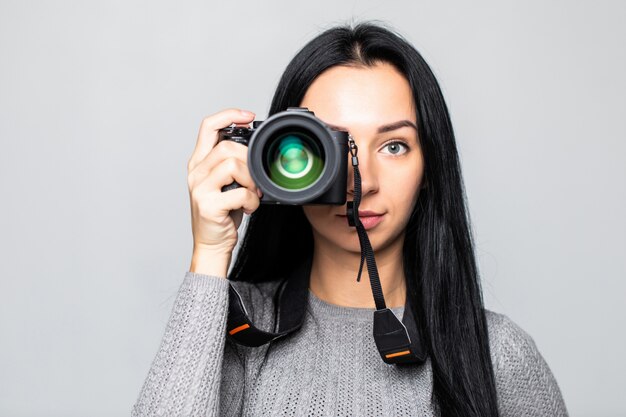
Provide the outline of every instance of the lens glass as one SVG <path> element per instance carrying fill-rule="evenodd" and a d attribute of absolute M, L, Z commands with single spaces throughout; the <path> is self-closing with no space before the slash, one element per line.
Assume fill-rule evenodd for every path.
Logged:
<path fill-rule="evenodd" d="M 322 173 L 324 165 L 324 156 L 320 144 L 305 132 L 287 132 L 276 136 L 275 140 L 270 140 L 265 157 L 265 168 L 270 180 L 279 186 L 288 190 L 301 190 L 309 187 L 317 181 Z"/>

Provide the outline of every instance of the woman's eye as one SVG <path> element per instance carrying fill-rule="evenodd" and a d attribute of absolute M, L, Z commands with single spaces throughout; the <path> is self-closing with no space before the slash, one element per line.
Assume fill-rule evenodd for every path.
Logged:
<path fill-rule="evenodd" d="M 408 147 L 405 143 L 398 141 L 393 141 L 395 142 L 390 142 L 385 145 L 384 145 L 383 149 L 388 149 L 388 154 L 395 155 L 400 155 L 405 153 L 408 151 Z"/>

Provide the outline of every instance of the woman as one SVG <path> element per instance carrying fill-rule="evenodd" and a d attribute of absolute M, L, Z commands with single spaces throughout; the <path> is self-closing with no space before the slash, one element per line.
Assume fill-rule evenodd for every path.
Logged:
<path fill-rule="evenodd" d="M 255 116 L 233 108 L 206 118 L 201 125 L 198 141 L 188 166 L 194 241 L 192 263 L 182 285 L 162 343 L 132 414 L 137 415 L 234 415 L 394 415 L 491 416 L 530 415 L 562 416 L 567 414 L 559 389 L 548 367 L 529 336 L 505 316 L 485 310 L 483 306 L 455 140 L 445 102 L 433 74 L 418 52 L 401 37 L 376 25 L 331 28 L 307 44 L 291 61 L 280 81 L 270 109 L 271 115 L 294 106 L 306 107 L 331 128 L 347 130 L 357 143 L 362 184 L 361 217 L 374 250 L 385 300 L 397 317 L 402 317 L 405 305 L 410 305 L 429 354 L 425 363 L 403 366 L 383 364 L 372 339 L 373 296 L 367 279 L 356 281 L 361 255 L 357 232 L 347 224 L 345 206 L 282 206 L 260 205 L 261 194 L 247 170 L 247 147 L 228 141 L 217 142 L 217 130 L 232 124 L 249 124 Z M 299 331 L 259 348 L 243 347 L 226 338 L 229 281 L 237 288 L 257 327 L 272 330 L 275 323 L 273 298 L 279 279 L 311 259 L 307 314 Z M 243 213 L 250 214 L 248 229 L 231 274 L 226 278 Z M 351 168 L 348 176 L 347 201 L 354 200 L 354 180 Z M 236 180 L 243 187 L 223 193 L 220 188 Z"/>

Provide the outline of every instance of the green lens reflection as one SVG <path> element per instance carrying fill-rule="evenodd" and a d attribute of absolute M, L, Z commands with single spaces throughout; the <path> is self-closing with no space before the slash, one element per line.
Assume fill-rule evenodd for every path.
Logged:
<path fill-rule="evenodd" d="M 270 146 L 267 156 L 267 167 L 269 167 L 269 179 L 279 186 L 291 190 L 298 190 L 307 188 L 316 182 L 319 178 L 323 170 L 324 164 L 321 150 L 318 144 L 308 136 L 300 133 L 288 133 L 276 139 Z"/>

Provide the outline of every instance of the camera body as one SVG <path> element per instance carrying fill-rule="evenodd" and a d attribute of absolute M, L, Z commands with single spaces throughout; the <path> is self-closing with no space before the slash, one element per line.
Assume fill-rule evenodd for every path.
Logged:
<path fill-rule="evenodd" d="M 331 129 L 306 108 L 298 107 L 291 107 L 286 110 L 275 114 L 264 121 L 254 121 L 252 128 L 234 126 L 218 130 L 218 141 L 229 140 L 248 146 L 248 167 L 253 180 L 263 193 L 260 203 L 271 204 L 310 205 L 314 204 L 335 205 L 342 205 L 346 202 L 348 158 L 348 132 Z M 223 188 L 223 192 L 240 186 L 236 182 Z"/>

